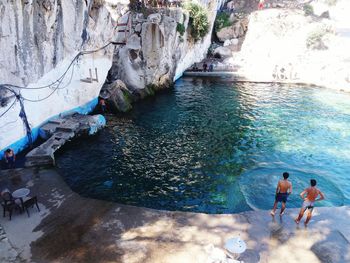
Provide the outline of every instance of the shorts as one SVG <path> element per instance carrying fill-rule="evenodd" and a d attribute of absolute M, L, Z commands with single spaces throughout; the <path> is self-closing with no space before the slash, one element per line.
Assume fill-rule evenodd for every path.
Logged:
<path fill-rule="evenodd" d="M 313 209 L 314 207 L 314 202 L 310 201 L 304 201 L 302 207 L 302 208 L 306 210 L 307 209 Z"/>
<path fill-rule="evenodd" d="M 275 199 L 275 201 L 280 202 L 286 203 L 287 201 L 288 195 L 290 194 L 286 193 L 277 193 Z"/>

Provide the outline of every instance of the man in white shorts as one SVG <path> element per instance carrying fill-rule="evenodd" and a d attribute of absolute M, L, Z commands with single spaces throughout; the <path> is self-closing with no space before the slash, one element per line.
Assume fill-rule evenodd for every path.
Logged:
<path fill-rule="evenodd" d="M 303 191 L 300 195 L 300 196 L 304 201 L 298 217 L 294 220 L 298 225 L 303 216 L 306 210 L 308 210 L 307 218 L 306 219 L 304 224 L 306 227 L 312 217 L 312 213 L 314 206 L 315 201 L 320 201 L 324 199 L 324 195 L 320 190 L 315 187 L 317 183 L 315 179 L 311 179 L 310 182 L 311 186 Z M 321 196 L 317 199 L 315 199 L 319 196 L 317 195 Z"/>

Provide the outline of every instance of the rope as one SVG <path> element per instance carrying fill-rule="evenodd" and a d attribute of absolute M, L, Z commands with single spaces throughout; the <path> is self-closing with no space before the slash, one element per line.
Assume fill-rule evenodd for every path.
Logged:
<path fill-rule="evenodd" d="M 11 106 L 8 107 L 7 110 L 0 115 L 0 118 L 4 116 L 15 104 L 17 100 L 16 98 L 13 103 L 12 102 Z"/>

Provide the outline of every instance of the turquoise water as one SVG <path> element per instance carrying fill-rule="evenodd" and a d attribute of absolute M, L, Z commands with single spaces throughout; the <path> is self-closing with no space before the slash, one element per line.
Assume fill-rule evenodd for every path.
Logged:
<path fill-rule="evenodd" d="M 212 213 L 230 213 L 256 209 L 270 209 L 273 203 L 276 184 L 284 171 L 288 171 L 295 190 L 287 205 L 291 207 L 299 207 L 302 201 L 297 195 L 309 184 L 309 179 L 314 178 L 318 181 L 318 186 L 326 194 L 326 200 L 317 204 L 321 206 L 338 206 L 350 203 L 350 94 L 325 89 L 297 86 L 285 86 L 270 84 L 259 84 L 237 83 L 224 79 L 214 80 L 183 78 L 176 82 L 175 88 L 158 94 L 154 97 L 137 103 L 130 113 L 117 116 L 108 116 L 108 127 L 95 136 L 74 142 L 57 158 L 58 166 L 68 184 L 77 192 L 85 196 L 128 204 L 160 209 L 190 211 Z"/>

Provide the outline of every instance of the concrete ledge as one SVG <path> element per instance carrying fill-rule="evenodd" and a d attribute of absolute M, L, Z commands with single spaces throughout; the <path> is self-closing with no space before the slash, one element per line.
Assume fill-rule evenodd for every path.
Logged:
<path fill-rule="evenodd" d="M 87 135 L 91 135 L 95 133 L 105 125 L 105 118 L 101 115 L 93 115 L 95 116 L 87 115 L 76 114 L 64 117 L 51 120 L 40 128 L 40 135 L 45 139 L 50 138 L 38 147 L 31 151 L 26 155 L 25 167 L 42 166 L 53 166 L 55 163 L 54 153 L 60 148 L 67 142 L 74 138 L 85 134 Z"/>

